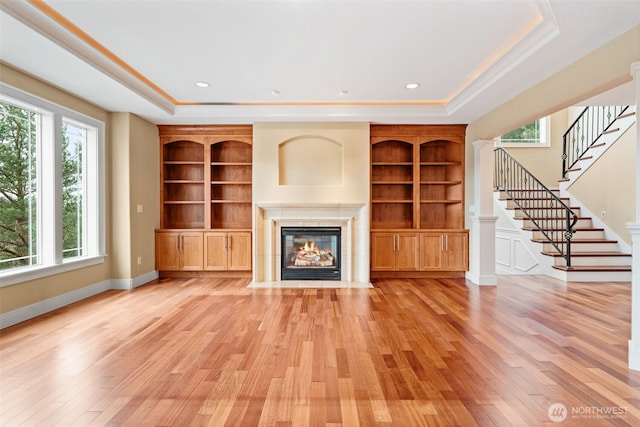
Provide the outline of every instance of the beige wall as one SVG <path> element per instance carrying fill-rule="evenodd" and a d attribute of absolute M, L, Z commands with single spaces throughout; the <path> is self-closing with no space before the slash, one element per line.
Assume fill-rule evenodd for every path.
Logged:
<path fill-rule="evenodd" d="M 252 191 L 254 202 L 301 202 L 308 203 L 369 202 L 369 122 L 355 123 L 255 123 L 253 131 L 253 166 L 254 182 Z M 300 150 L 309 150 L 312 154 L 305 163 L 292 158 L 291 154 L 300 153 Z M 288 176 L 300 176 L 306 170 L 309 175 L 307 179 L 291 184 L 286 182 Z M 324 178 L 327 173 L 340 173 L 339 177 Z M 302 181 L 305 185 L 297 185 Z M 342 165 L 336 168 L 336 164 Z"/>
<path fill-rule="evenodd" d="M 635 221 L 635 214 L 636 189 L 635 185 L 636 157 L 636 126 L 632 126 L 604 154 L 569 187 L 568 191 L 596 216 L 600 217 L 602 210 L 607 212 L 606 218 L 600 220 L 629 245 L 631 244 L 631 235 L 626 224 Z"/>
<path fill-rule="evenodd" d="M 126 113 L 112 113 L 110 119 L 111 136 L 110 141 L 110 150 L 112 161 L 108 176 L 113 190 L 110 195 L 112 203 L 111 230 L 109 234 L 118 238 L 112 240 L 112 245 L 109 254 L 111 261 L 111 271 L 114 278 L 130 278 L 130 261 L 131 257 L 130 250 L 131 243 L 130 228 L 129 202 L 130 184 L 129 121 L 130 115 Z"/>
<path fill-rule="evenodd" d="M 640 25 L 632 29 L 544 81 L 527 90 L 469 125 L 467 129 L 467 140 L 471 142 L 481 139 L 492 139 L 532 121 L 576 104 L 595 95 L 631 80 L 630 65 L 640 59 Z"/>
<path fill-rule="evenodd" d="M 0 288 L 0 313 L 5 313 L 96 284 L 110 279 L 110 260 L 107 255 L 103 264 L 72 271 Z M 20 72 L 0 62 L 0 79 L 3 83 L 30 93 L 107 123 L 109 118 L 108 113 L 101 109 Z M 110 213 L 111 209 L 110 188 L 107 176 L 106 189 L 106 207 L 107 215 L 106 252 L 110 253 L 111 241 L 109 232 L 111 218 Z M 108 125 L 106 128 L 106 156 L 105 169 L 108 173 L 110 165 L 109 142 L 110 137 Z"/>
<path fill-rule="evenodd" d="M 505 149 L 520 163 L 535 176 L 546 186 L 550 188 L 558 188 L 558 181 L 562 175 L 562 161 L 561 163 L 563 135 L 568 126 L 568 110 L 564 109 L 550 116 L 550 146 L 546 147 L 509 147 Z"/>
<path fill-rule="evenodd" d="M 132 279 L 154 271 L 155 258 L 154 251 L 154 229 L 159 226 L 159 154 L 158 131 L 156 126 L 130 113 L 109 113 L 95 106 L 0 63 L 0 81 L 9 85 L 92 117 L 105 123 L 105 149 L 106 255 L 104 263 L 97 265 L 0 288 L 0 313 L 6 313 L 35 304 L 94 285 L 117 279 Z M 137 213 L 137 204 L 143 205 L 143 213 Z M 137 265 L 137 256 L 141 257 L 142 263 Z"/>
<path fill-rule="evenodd" d="M 159 156 L 159 138 L 157 126 L 134 115 L 130 115 L 130 184 L 129 188 L 130 206 L 130 227 L 131 241 L 130 252 L 131 274 L 128 278 L 135 278 L 155 270 L 155 247 L 154 230 L 160 226 L 160 217 Z M 142 213 L 136 212 L 139 204 L 142 208 Z M 138 265 L 138 257 L 142 259 Z"/>
<path fill-rule="evenodd" d="M 560 111 L 602 92 L 620 85 L 631 80 L 631 64 L 640 60 L 640 25 L 632 29 L 544 81 L 527 90 L 479 119 L 469 124 L 466 136 L 467 145 L 466 152 L 467 167 L 466 174 L 466 206 L 474 206 L 473 196 L 473 141 L 486 139 L 490 140 L 518 127 L 544 116 Z M 531 168 L 543 170 L 547 181 L 552 174 L 548 172 L 545 167 L 536 163 L 530 164 Z M 534 153 L 520 157 L 524 159 L 529 156 L 543 156 Z M 470 215 L 467 215 L 468 226 L 470 223 Z"/>

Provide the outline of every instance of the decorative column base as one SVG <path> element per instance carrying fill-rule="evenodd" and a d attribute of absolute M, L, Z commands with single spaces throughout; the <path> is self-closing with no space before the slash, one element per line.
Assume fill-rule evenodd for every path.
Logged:
<path fill-rule="evenodd" d="M 471 217 L 472 228 L 470 238 L 470 269 L 467 273 L 466 278 L 477 285 L 484 286 L 492 286 L 497 285 L 497 276 L 495 272 L 495 224 L 498 217 L 492 216 Z"/>
<path fill-rule="evenodd" d="M 629 369 L 640 371 L 640 254 L 640 223 L 631 223 L 626 225 L 632 236 L 632 272 L 631 295 L 631 339 L 629 340 L 628 355 Z"/>

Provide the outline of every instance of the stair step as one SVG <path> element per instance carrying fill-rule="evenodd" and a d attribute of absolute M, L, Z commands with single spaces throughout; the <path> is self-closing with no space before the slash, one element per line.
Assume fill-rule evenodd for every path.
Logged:
<path fill-rule="evenodd" d="M 617 117 L 618 120 L 621 119 L 637 115 L 635 111 L 632 111 L 627 113 L 622 114 Z"/>
<path fill-rule="evenodd" d="M 618 249 L 618 242 L 609 240 L 577 240 L 573 239 L 571 243 L 572 252 L 603 252 L 614 251 Z M 542 250 L 544 252 L 552 252 L 556 250 L 555 246 L 547 240 L 541 239 L 532 239 L 532 241 L 543 245 Z M 556 241 L 555 244 L 561 246 L 567 242 L 561 241 Z"/>
<path fill-rule="evenodd" d="M 572 239 L 571 242 L 574 243 L 578 243 L 585 244 L 583 243 L 604 244 L 615 244 L 619 243 L 615 240 L 599 239 L 582 239 L 576 240 Z M 534 242 L 539 243 L 551 243 L 547 240 L 545 239 L 530 239 Z M 555 243 L 563 243 L 566 241 L 562 240 L 554 240 Z"/>
<path fill-rule="evenodd" d="M 566 209 L 562 206 L 550 207 L 546 206 L 543 206 L 539 207 L 532 207 L 528 209 L 531 210 L 542 211 L 549 210 L 564 210 Z M 520 207 L 516 206 L 507 206 L 506 209 L 509 210 L 522 210 Z M 581 207 L 572 206 L 568 207 L 573 211 L 579 211 Z"/>
<path fill-rule="evenodd" d="M 567 202 L 571 200 L 567 197 L 557 197 L 559 198 L 551 197 L 518 197 L 514 198 L 509 196 L 505 197 L 500 196 L 499 200 L 502 202 L 509 202 L 519 200 L 554 200 L 552 201 L 562 200 L 563 202 Z"/>
<path fill-rule="evenodd" d="M 631 272 L 631 266 L 574 266 L 570 267 L 562 266 L 555 266 L 554 264 L 553 268 L 569 272 L 573 271 L 578 272 Z"/>
<path fill-rule="evenodd" d="M 572 257 L 614 257 L 631 257 L 631 254 L 624 253 L 620 252 L 608 251 L 599 251 L 597 252 L 572 252 Z M 544 251 L 541 253 L 548 256 L 557 257 L 561 257 L 561 255 L 557 252 L 548 251 Z"/>
<path fill-rule="evenodd" d="M 547 220 L 560 220 L 559 213 L 560 213 L 564 216 L 565 209 L 560 207 L 552 208 L 537 208 L 535 209 L 531 208 L 526 211 L 518 207 L 505 207 L 506 210 L 514 211 L 515 216 L 518 218 L 527 218 L 527 211 L 533 218 L 539 218 L 540 221 Z M 571 209 L 579 218 L 581 213 L 580 208 L 572 207 Z"/>
<path fill-rule="evenodd" d="M 592 252 L 572 252 L 571 257 L 571 263 L 573 267 L 582 266 L 630 266 L 632 261 L 631 255 L 626 253 L 610 251 L 594 251 Z M 554 265 L 564 265 L 565 263 L 564 257 L 560 255 L 557 251 L 543 251 L 542 254 L 552 258 Z"/>
<path fill-rule="evenodd" d="M 618 132 L 620 131 L 620 128 L 611 128 L 613 129 L 609 129 L 603 132 L 602 131 L 602 135 L 607 134 Z"/>
<path fill-rule="evenodd" d="M 540 228 L 533 226 L 523 226 L 522 229 L 526 231 L 533 231 L 533 232 L 542 230 L 545 231 L 563 231 L 564 229 L 565 228 L 544 227 Z M 593 228 L 585 227 L 583 228 L 574 228 L 575 233 L 576 232 L 581 232 L 579 231 L 587 232 L 592 231 L 596 232 L 600 231 L 604 231 L 604 228 Z"/>
<path fill-rule="evenodd" d="M 576 225 L 576 229 L 590 229 L 593 225 L 592 218 L 588 217 L 578 217 Z M 514 219 L 523 221 L 522 226 L 523 228 L 527 227 L 532 228 L 536 228 L 532 220 L 526 217 L 513 217 Z M 545 218 L 534 218 L 534 220 L 541 223 L 549 220 Z"/>
<path fill-rule="evenodd" d="M 590 217 L 586 217 L 578 216 L 578 221 L 590 221 L 593 219 Z M 549 220 L 549 218 L 547 217 L 532 217 L 533 220 L 540 221 Z M 529 220 L 529 218 L 517 217 L 513 217 L 514 219 L 523 220 L 521 219 Z"/>

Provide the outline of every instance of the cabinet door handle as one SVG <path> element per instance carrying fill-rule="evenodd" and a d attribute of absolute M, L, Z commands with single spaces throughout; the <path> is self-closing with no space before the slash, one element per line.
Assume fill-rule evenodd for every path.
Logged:
<path fill-rule="evenodd" d="M 184 250 L 184 237 L 182 234 L 180 237 L 180 251 L 183 252 Z"/>
<path fill-rule="evenodd" d="M 232 246 L 232 240 L 230 236 L 227 236 L 227 249 L 230 250 L 231 250 Z"/>
<path fill-rule="evenodd" d="M 180 234 L 176 240 L 176 249 L 179 253 L 180 249 L 180 241 L 181 237 Z"/>
<path fill-rule="evenodd" d="M 399 235 L 395 236 L 397 237 L 397 242 L 398 242 L 397 246 L 397 250 L 400 251 L 401 247 L 400 249 L 400 240 Z"/>
<path fill-rule="evenodd" d="M 445 241 L 445 250 L 448 251 L 448 235 L 444 235 Z"/>

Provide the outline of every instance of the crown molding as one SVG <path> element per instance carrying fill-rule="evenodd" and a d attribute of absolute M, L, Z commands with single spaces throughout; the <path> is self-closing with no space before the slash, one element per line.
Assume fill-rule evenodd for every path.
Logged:
<path fill-rule="evenodd" d="M 167 113 L 173 114 L 176 102 L 155 85 L 125 63 L 79 29 L 58 15 L 47 5 L 43 2 L 37 1 L 13 1 L 1 0 L 0 5 L 1 9 L 32 29 L 46 37 L 66 50 L 84 61 Z"/>
<path fill-rule="evenodd" d="M 450 115 L 457 111 L 482 93 L 488 90 L 493 85 L 528 58 L 548 44 L 552 40 L 560 34 L 560 29 L 548 0 L 539 0 L 534 2 L 539 12 L 537 19 L 530 23 L 530 27 L 523 36 L 513 42 L 512 46 L 476 78 L 451 98 L 447 105 L 447 110 Z"/>

